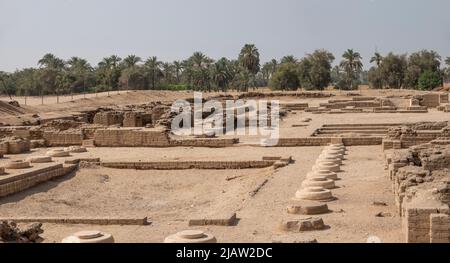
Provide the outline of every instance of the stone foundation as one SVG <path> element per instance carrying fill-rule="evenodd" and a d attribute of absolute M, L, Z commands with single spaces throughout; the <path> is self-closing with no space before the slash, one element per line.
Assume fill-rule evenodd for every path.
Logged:
<path fill-rule="evenodd" d="M 71 166 L 63 167 L 62 164 L 56 164 L 42 168 L 34 169 L 12 176 L 4 177 L 0 178 L 0 197 L 2 197 L 16 193 L 25 190 L 43 182 L 47 181 L 53 178 L 62 176 L 72 171 L 75 168 Z"/>
<path fill-rule="evenodd" d="M 198 169 L 210 169 L 214 170 L 235 169 L 248 169 L 265 168 L 273 166 L 275 163 L 275 161 L 169 161 L 165 162 L 102 162 L 101 165 L 108 168 L 123 169 L 150 170 L 175 170 Z"/>
<path fill-rule="evenodd" d="M 65 146 L 82 145 L 83 137 L 82 133 L 80 132 L 49 132 L 45 131 L 43 135 L 46 145 L 52 147 Z"/>
<path fill-rule="evenodd" d="M 112 217 L 104 218 L 26 218 L 22 217 L 20 218 L 0 218 L 0 221 L 12 221 L 18 223 L 33 223 L 37 222 L 41 223 L 62 224 L 77 224 L 98 225 L 146 225 L 151 224 L 146 217 L 142 218 L 110 218 Z"/>

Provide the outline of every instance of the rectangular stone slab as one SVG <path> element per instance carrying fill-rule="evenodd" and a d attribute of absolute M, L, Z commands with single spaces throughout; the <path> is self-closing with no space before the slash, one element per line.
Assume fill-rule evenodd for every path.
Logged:
<path fill-rule="evenodd" d="M 236 213 L 232 213 L 225 215 L 217 216 L 214 218 L 193 219 L 189 219 L 189 226 L 205 226 L 209 225 L 224 226 L 232 226 L 236 225 L 237 222 Z"/>

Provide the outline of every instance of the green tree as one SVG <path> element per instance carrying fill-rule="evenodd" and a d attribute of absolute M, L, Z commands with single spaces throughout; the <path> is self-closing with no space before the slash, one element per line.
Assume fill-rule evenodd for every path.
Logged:
<path fill-rule="evenodd" d="M 278 65 L 278 63 L 276 59 L 273 59 L 269 62 L 264 63 L 262 68 L 261 69 L 262 77 L 265 83 L 265 85 L 268 85 L 269 81 L 272 77 L 276 70 Z"/>
<path fill-rule="evenodd" d="M 359 80 L 359 75 L 362 70 L 363 65 L 361 60 L 362 60 L 360 53 L 356 52 L 352 49 L 348 49 L 343 55 L 343 60 L 341 61 L 340 66 L 342 67 L 346 74 L 346 88 L 348 88 L 352 90 L 356 87 L 355 83 Z"/>
<path fill-rule="evenodd" d="M 282 58 L 280 63 L 283 64 L 287 63 L 291 63 L 295 64 L 299 61 L 292 55 L 287 55 L 289 56 L 285 56 Z"/>
<path fill-rule="evenodd" d="M 279 66 L 270 81 L 269 86 L 274 89 L 283 90 L 297 90 L 300 84 L 299 77 L 298 79 L 297 65 L 293 63 L 284 63 Z"/>
<path fill-rule="evenodd" d="M 181 80 L 181 75 L 184 68 L 183 65 L 183 63 L 179 61 L 174 61 L 173 64 L 173 68 L 175 73 L 176 83 L 179 84 L 180 84 Z"/>
<path fill-rule="evenodd" d="M 370 63 L 374 63 L 375 62 L 377 67 L 381 67 L 380 66 L 382 62 L 383 58 L 380 53 L 376 52 L 375 52 L 373 57 L 370 59 Z"/>
<path fill-rule="evenodd" d="M 192 56 L 187 60 L 186 65 L 186 69 L 187 67 L 186 73 L 189 74 L 188 78 L 190 82 L 189 84 L 196 90 L 206 90 L 211 91 L 211 76 L 210 72 L 211 70 L 211 66 L 214 61 L 201 52 L 194 52 Z"/>
<path fill-rule="evenodd" d="M 446 76 L 446 81 L 450 81 L 450 57 L 447 57 L 445 61 L 445 62 L 447 66 L 448 67 L 444 70 L 445 78 Z"/>
<path fill-rule="evenodd" d="M 166 84 L 171 84 L 173 83 L 175 78 L 174 67 L 171 63 L 166 62 L 162 64 L 162 73 L 163 71 L 164 80 Z"/>
<path fill-rule="evenodd" d="M 396 55 L 391 52 L 386 56 L 384 58 L 379 68 L 379 73 L 382 78 L 383 87 L 387 87 L 393 89 L 399 89 L 404 86 L 404 82 L 405 76 L 407 69 L 407 59 L 406 55 Z"/>
<path fill-rule="evenodd" d="M 0 71 L 0 85 L 2 88 L 2 93 L 7 94 L 5 95 L 9 96 L 10 100 L 12 100 L 11 94 L 15 93 L 15 86 L 11 80 L 11 76 L 8 73 Z"/>
<path fill-rule="evenodd" d="M 379 67 L 371 67 L 368 73 L 368 76 L 369 86 L 374 89 L 382 89 L 383 87 L 383 77 L 382 75 Z"/>
<path fill-rule="evenodd" d="M 233 77 L 233 75 L 230 68 L 230 64 L 229 60 L 225 58 L 221 58 L 221 59 L 217 61 L 214 65 L 213 76 L 213 80 L 218 88 L 222 91 L 226 91 Z"/>
<path fill-rule="evenodd" d="M 425 71 L 440 72 L 440 64 L 441 58 L 437 52 L 425 50 L 422 50 L 418 52 L 412 53 L 408 59 L 408 66 L 407 71 L 405 77 L 405 85 L 410 88 L 419 88 L 418 83 L 419 78 Z"/>
<path fill-rule="evenodd" d="M 48 53 L 43 56 L 38 62 L 38 64 L 41 68 L 40 69 L 40 74 L 38 74 L 38 81 L 40 82 L 41 90 L 41 94 L 43 97 L 44 93 L 51 93 L 56 94 L 57 98 L 57 102 L 59 102 L 59 98 L 60 92 L 66 88 L 66 83 L 61 80 L 61 76 L 65 74 L 65 68 L 66 64 L 63 59 L 58 58 L 52 54 Z"/>
<path fill-rule="evenodd" d="M 149 73 L 149 77 L 151 85 L 151 89 L 156 89 L 156 86 L 163 75 L 162 71 L 161 70 L 162 62 L 158 60 L 159 59 L 155 56 L 148 58 L 145 63 L 146 68 Z"/>
<path fill-rule="evenodd" d="M 17 70 L 14 74 L 16 92 L 15 93 L 20 96 L 24 96 L 25 100 L 25 105 L 27 102 L 27 96 L 38 95 L 39 95 L 38 91 L 37 90 L 37 82 L 36 78 L 37 70 L 34 68 L 25 68 L 25 69 L 18 71 Z"/>
<path fill-rule="evenodd" d="M 148 85 L 148 81 L 147 74 L 144 68 L 140 66 L 130 66 L 130 67 L 123 69 L 121 73 L 120 82 L 120 86 L 124 87 L 128 90 L 139 90 L 146 89 Z"/>
<path fill-rule="evenodd" d="M 135 55 L 130 55 L 123 59 L 123 64 L 125 68 L 130 68 L 135 67 L 138 63 L 142 61 L 143 60 L 139 57 Z"/>
<path fill-rule="evenodd" d="M 102 86 L 102 90 L 106 90 L 109 92 L 110 90 L 119 89 L 119 80 L 121 76 L 121 72 L 122 70 L 120 66 L 121 58 L 113 54 L 112 56 L 104 58 L 98 65 L 97 74 Z"/>
<path fill-rule="evenodd" d="M 302 58 L 299 62 L 297 66 L 297 70 L 299 85 L 301 88 L 308 89 L 312 89 L 314 88 L 312 83 L 311 76 L 310 72 L 311 72 L 312 65 L 311 60 L 306 57 L 307 58 Z M 296 65 L 293 63 L 284 63 L 280 65 Z"/>
<path fill-rule="evenodd" d="M 92 84 L 95 80 L 93 73 L 93 69 L 86 59 L 81 58 L 77 57 L 72 57 L 66 62 L 69 66 L 69 71 L 75 81 L 71 84 L 71 92 L 78 92 L 83 91 L 85 94 L 88 83 Z"/>
<path fill-rule="evenodd" d="M 322 90 L 330 84 L 331 80 L 331 71 L 332 65 L 331 65 L 335 58 L 334 58 L 333 54 L 325 50 L 315 50 L 312 54 L 308 54 L 306 59 L 309 60 L 310 67 L 309 68 L 309 80 L 312 87 L 317 89 Z"/>
<path fill-rule="evenodd" d="M 418 81 L 418 85 L 419 89 L 424 90 L 431 90 L 442 85 L 442 79 L 441 75 L 437 72 L 436 71 L 426 70 L 425 72 L 421 74 Z"/>
<path fill-rule="evenodd" d="M 38 61 L 38 65 L 42 67 L 47 68 L 59 70 L 61 70 L 65 67 L 66 63 L 62 59 L 58 58 L 54 55 L 50 53 L 47 53 Z"/>
<path fill-rule="evenodd" d="M 260 55 L 258 50 L 255 45 L 251 44 L 246 44 L 241 50 L 240 54 L 239 55 L 239 61 L 242 67 L 247 70 L 249 74 L 248 75 L 249 77 L 254 79 L 255 75 L 259 72 L 260 68 Z M 244 87 L 246 92 L 247 90 L 248 92 L 248 87 L 247 85 Z M 251 81 L 249 79 L 247 82 Z"/>

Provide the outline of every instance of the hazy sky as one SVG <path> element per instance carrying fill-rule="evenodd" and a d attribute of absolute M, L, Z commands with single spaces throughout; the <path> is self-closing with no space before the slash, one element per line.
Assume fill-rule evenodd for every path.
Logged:
<path fill-rule="evenodd" d="M 18 68 L 36 66 L 37 60 L 49 51 L 64 59 L 74 56 L 86 57 L 94 66 L 102 57 L 117 54 L 123 57 L 129 54 L 135 54 L 145 58 L 156 55 L 162 60 L 172 61 L 186 58 L 196 51 L 201 51 L 216 59 L 222 57 L 236 58 L 244 43 L 254 43 L 259 49 L 263 61 L 291 54 L 299 57 L 318 48 L 324 48 L 334 53 L 339 61 L 345 48 L 353 48 L 360 52 L 366 64 L 377 47 L 380 52 L 410 52 L 422 49 L 434 49 L 444 57 L 450 56 L 450 0 L 126 0 L 0 0 L 0 70 L 12 71 Z"/>

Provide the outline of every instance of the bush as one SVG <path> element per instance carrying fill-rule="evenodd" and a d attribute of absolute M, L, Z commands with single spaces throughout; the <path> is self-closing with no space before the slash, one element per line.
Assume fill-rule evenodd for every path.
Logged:
<path fill-rule="evenodd" d="M 276 71 L 270 81 L 269 86 L 274 89 L 283 90 L 294 90 L 298 89 L 300 82 L 299 84 L 299 79 L 297 73 L 297 68 L 295 64 L 291 63 L 285 63 L 280 66 Z"/>
<path fill-rule="evenodd" d="M 426 71 L 420 75 L 418 82 L 419 89 L 424 90 L 431 90 L 442 85 L 442 80 L 441 75 L 437 72 L 428 70 Z"/>

